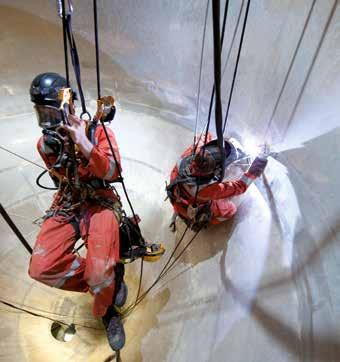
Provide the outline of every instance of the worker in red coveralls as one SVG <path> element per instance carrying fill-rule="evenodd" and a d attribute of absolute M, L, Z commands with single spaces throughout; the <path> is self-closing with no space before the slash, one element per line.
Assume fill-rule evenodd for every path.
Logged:
<path fill-rule="evenodd" d="M 218 181 L 221 174 L 221 164 L 222 160 L 220 150 L 217 143 L 217 139 L 213 140 L 209 132 L 206 144 L 200 139 L 195 151 L 192 145 L 184 151 L 179 161 L 174 167 L 170 176 L 170 183 L 167 187 L 167 192 L 174 209 L 174 214 L 170 225 L 175 231 L 175 225 L 176 217 L 179 216 L 195 231 L 210 224 L 218 224 L 231 218 L 237 211 L 236 205 L 229 198 L 244 193 L 252 182 L 263 173 L 267 163 L 268 152 L 258 155 L 249 168 L 240 179 L 233 181 Z M 243 152 L 231 142 L 225 141 L 226 157 L 226 166 L 237 160 Z"/>
<path fill-rule="evenodd" d="M 95 126 L 72 115 L 68 116 L 69 125 L 62 124 L 62 115 L 60 109 L 61 102 L 57 95 L 59 91 L 67 87 L 66 80 L 56 73 L 42 73 L 33 80 L 30 90 L 31 99 L 34 103 L 39 124 L 43 129 L 43 135 L 38 142 L 38 150 L 59 190 L 56 194 L 50 210 L 48 210 L 35 244 L 29 267 L 29 274 L 32 278 L 49 286 L 71 291 L 85 292 L 89 291 L 94 297 L 93 312 L 94 316 L 102 317 L 107 333 L 109 343 L 113 350 L 120 350 L 125 344 L 125 335 L 121 319 L 115 307 L 122 307 L 127 297 L 127 287 L 123 280 L 124 265 L 120 263 L 120 232 L 121 204 L 118 195 L 109 183 L 118 178 L 121 160 L 115 136 L 111 129 L 106 128 L 115 154 L 114 158 L 102 125 Z M 76 150 L 76 159 L 73 178 L 76 172 L 79 186 L 77 203 L 73 200 L 75 187 L 70 187 L 70 173 L 72 169 L 71 153 L 67 151 L 70 146 L 69 137 L 73 140 Z M 86 259 L 72 252 L 79 236 L 83 239 L 87 248 Z"/>

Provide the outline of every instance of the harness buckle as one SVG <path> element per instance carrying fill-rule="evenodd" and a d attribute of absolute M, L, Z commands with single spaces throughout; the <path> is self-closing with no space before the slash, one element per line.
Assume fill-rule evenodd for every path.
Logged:
<path fill-rule="evenodd" d="M 195 221 L 197 214 L 198 214 L 199 208 L 198 206 L 194 206 L 190 204 L 189 203 L 187 210 L 187 214 L 188 218 L 192 221 Z"/>

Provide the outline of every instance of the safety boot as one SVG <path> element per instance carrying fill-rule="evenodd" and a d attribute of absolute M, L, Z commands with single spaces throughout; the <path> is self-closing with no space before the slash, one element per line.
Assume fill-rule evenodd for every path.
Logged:
<path fill-rule="evenodd" d="M 102 318 L 103 323 L 106 330 L 107 337 L 110 347 L 115 351 L 119 351 L 124 347 L 125 343 L 125 333 L 123 325 L 121 318 L 119 314 L 113 307 L 109 307 L 106 313 Z"/>

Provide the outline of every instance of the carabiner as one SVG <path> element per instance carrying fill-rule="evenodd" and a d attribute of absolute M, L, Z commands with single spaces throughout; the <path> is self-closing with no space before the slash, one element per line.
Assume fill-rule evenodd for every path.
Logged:
<path fill-rule="evenodd" d="M 73 12 L 73 5 L 71 0 L 66 0 L 65 3 L 65 10 L 66 16 L 64 17 L 70 16 Z M 62 0 L 56 0 L 57 10 L 58 14 L 60 18 L 63 18 L 63 11 Z"/>
<path fill-rule="evenodd" d="M 82 120 L 89 121 L 91 120 L 91 116 L 89 112 L 87 111 L 85 111 L 80 114 L 80 119 Z M 84 119 L 85 114 L 88 118 L 89 119 Z"/>

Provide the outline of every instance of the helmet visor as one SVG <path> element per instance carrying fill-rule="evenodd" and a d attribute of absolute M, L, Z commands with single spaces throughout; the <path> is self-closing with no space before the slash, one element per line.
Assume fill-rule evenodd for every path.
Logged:
<path fill-rule="evenodd" d="M 52 106 L 46 105 L 35 105 L 34 108 L 35 108 L 36 114 L 38 121 L 39 126 L 45 129 L 54 128 L 58 126 L 62 123 L 62 116 L 61 111 L 57 108 Z"/>

